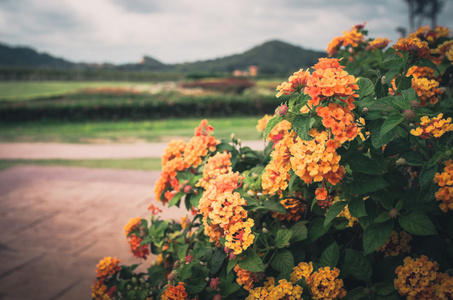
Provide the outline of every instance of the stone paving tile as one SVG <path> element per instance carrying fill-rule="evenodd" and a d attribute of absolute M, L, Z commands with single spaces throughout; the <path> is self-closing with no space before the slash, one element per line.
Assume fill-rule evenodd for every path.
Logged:
<path fill-rule="evenodd" d="M 0 172 L 0 300 L 17 299 L 90 299 L 91 285 L 94 279 L 96 265 L 104 256 L 115 256 L 127 265 L 139 263 L 137 259 L 131 255 L 123 230 L 130 218 L 138 217 L 149 218 L 150 214 L 147 207 L 152 203 L 164 210 L 160 218 L 178 220 L 189 213 L 176 207 L 166 208 L 154 200 L 153 185 L 160 172 L 105 170 L 80 168 L 22 166 Z M 137 269 L 145 270 L 156 257 L 152 256 Z"/>

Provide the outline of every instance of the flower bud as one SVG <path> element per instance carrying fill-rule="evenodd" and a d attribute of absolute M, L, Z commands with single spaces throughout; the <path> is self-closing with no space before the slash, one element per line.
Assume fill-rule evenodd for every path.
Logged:
<path fill-rule="evenodd" d="M 167 280 L 171 281 L 172 280 L 176 277 L 176 273 L 177 272 L 173 271 L 172 272 L 168 274 L 167 279 Z"/>
<path fill-rule="evenodd" d="M 262 232 L 265 234 L 269 233 L 268 232 L 267 228 L 262 228 Z"/>
<path fill-rule="evenodd" d="M 281 117 L 285 116 L 286 115 L 288 110 L 288 106 L 285 104 L 284 104 L 280 106 L 276 109 L 276 114 L 280 116 Z"/>
<path fill-rule="evenodd" d="M 185 258 L 185 260 L 186 264 L 191 263 L 193 261 L 194 257 L 191 255 L 187 255 Z"/>
<path fill-rule="evenodd" d="M 193 188 L 189 185 L 186 185 L 184 188 L 184 193 L 189 193 L 192 189 Z"/>
<path fill-rule="evenodd" d="M 389 212 L 389 214 L 390 218 L 395 219 L 396 219 L 399 214 L 399 212 L 396 208 L 392 208 Z"/>
<path fill-rule="evenodd" d="M 234 140 L 233 139 L 235 138 L 235 134 L 233 133 L 231 133 L 230 139 Z"/>
<path fill-rule="evenodd" d="M 132 281 L 133 283 L 137 283 L 137 278 L 136 277 L 132 277 Z"/>
<path fill-rule="evenodd" d="M 235 252 L 231 252 L 230 254 L 229 252 L 229 257 L 231 260 L 235 260 L 237 256 L 235 256 L 237 255 L 233 253 Z"/>
<path fill-rule="evenodd" d="M 212 278 L 209 285 L 212 289 L 216 289 L 219 283 L 220 282 L 218 277 L 214 278 Z"/>
<path fill-rule="evenodd" d="M 384 75 L 383 77 L 382 75 L 381 82 L 383 85 L 386 84 L 386 76 Z"/>
<path fill-rule="evenodd" d="M 406 160 L 404 158 L 400 158 L 396 161 L 396 165 L 405 165 L 406 164 Z"/>
<path fill-rule="evenodd" d="M 403 117 L 410 120 L 414 118 L 415 116 L 415 115 L 414 111 L 410 109 L 406 109 L 405 111 L 404 109 L 403 116 Z"/>
<path fill-rule="evenodd" d="M 222 298 L 222 296 L 220 294 L 216 294 L 213 298 L 213 300 L 221 300 Z"/>
<path fill-rule="evenodd" d="M 368 112 L 368 108 L 366 107 L 365 106 L 362 110 L 362 115 L 365 116 L 366 116 Z"/>
<path fill-rule="evenodd" d="M 420 102 L 416 100 L 412 100 L 411 102 L 410 100 L 410 104 L 412 108 L 416 109 L 420 107 Z"/>

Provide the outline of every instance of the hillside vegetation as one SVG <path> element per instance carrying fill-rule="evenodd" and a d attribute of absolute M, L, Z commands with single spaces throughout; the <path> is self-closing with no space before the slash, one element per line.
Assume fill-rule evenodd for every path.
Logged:
<path fill-rule="evenodd" d="M 230 74 L 235 70 L 247 70 L 251 64 L 258 67 L 258 75 L 271 76 L 288 76 L 294 69 L 307 68 L 317 62 L 318 58 L 325 56 L 325 52 L 309 50 L 280 41 L 274 40 L 255 47 L 243 53 L 210 60 L 179 64 L 166 64 L 146 55 L 140 62 L 120 65 L 75 63 L 43 53 L 39 53 L 35 50 L 25 47 L 12 47 L 0 43 L 0 80 L 95 80 L 128 80 L 129 76 L 136 80 L 149 80 L 150 76 L 145 74 L 156 73 L 163 74 L 174 74 L 182 73 L 186 74 L 195 73 L 201 73 L 213 75 L 218 74 Z M 163 75 L 166 79 L 169 75 Z"/>

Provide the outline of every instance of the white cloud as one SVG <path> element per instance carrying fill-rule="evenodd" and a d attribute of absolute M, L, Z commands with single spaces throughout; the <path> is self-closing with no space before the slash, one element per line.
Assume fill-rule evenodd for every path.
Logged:
<path fill-rule="evenodd" d="M 366 22 L 371 37 L 388 37 L 396 41 L 398 35 L 394 28 L 407 25 L 407 9 L 404 1 L 370 1 L 346 0 L 331 1 L 281 0 L 231 0 L 227 1 L 195 0 L 148 1 L 144 0 L 0 0 L 0 41 L 12 45 L 28 45 L 42 51 L 74 61 L 124 63 L 138 61 L 145 54 L 167 63 L 181 62 L 215 58 L 242 52 L 268 40 L 278 39 L 310 49 L 324 50 L 331 39 L 342 34 L 342 30 L 349 30 L 353 25 Z M 453 21 L 450 17 L 453 11 L 453 4 L 448 0 L 439 18 L 439 24 L 453 28 Z"/>

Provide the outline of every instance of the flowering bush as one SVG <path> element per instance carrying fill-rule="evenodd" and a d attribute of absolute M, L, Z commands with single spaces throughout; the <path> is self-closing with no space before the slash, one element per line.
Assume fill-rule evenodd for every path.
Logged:
<path fill-rule="evenodd" d="M 150 253 L 158 256 L 157 261 L 148 263 L 147 272 L 134 272 L 135 266 L 119 266 L 117 259 L 106 258 L 100 262 L 92 298 L 101 299 L 391 299 L 453 299 L 453 242 L 453 188 L 452 59 L 453 43 L 446 28 L 423 28 L 390 46 L 387 39 L 369 39 L 362 24 L 329 43 L 328 54 L 338 54 L 340 58 L 323 58 L 310 69 L 297 71 L 277 88 L 277 96 L 288 95 L 293 98 L 277 107 L 275 116 L 265 116 L 256 127 L 264 133 L 267 144 L 263 152 L 244 147 L 233 134 L 230 140 L 216 140 L 213 127 L 203 120 L 191 140 L 170 142 L 162 158 L 162 173 L 155 186 L 156 199 L 169 206 L 185 206 L 194 216 L 178 221 L 158 219 L 159 211 L 153 206 L 150 220 L 134 218 L 125 226 L 125 233 L 133 254 L 144 263 Z"/>

